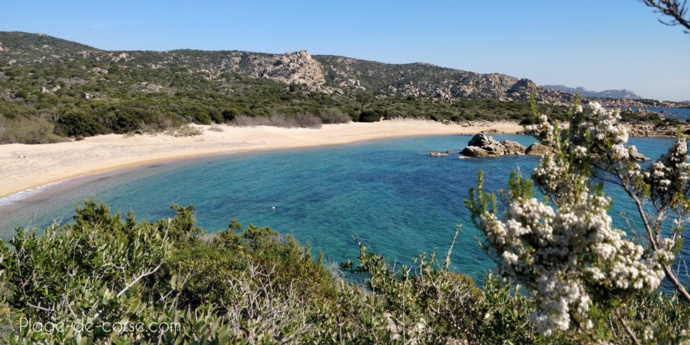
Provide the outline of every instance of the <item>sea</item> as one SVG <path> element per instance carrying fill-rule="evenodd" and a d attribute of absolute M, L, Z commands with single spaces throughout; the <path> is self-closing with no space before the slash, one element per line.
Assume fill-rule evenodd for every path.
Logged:
<path fill-rule="evenodd" d="M 655 112 L 661 114 L 664 118 L 668 118 L 675 119 L 682 121 L 687 121 L 690 117 L 690 108 L 641 108 L 644 110 Z"/>
<path fill-rule="evenodd" d="M 451 256 L 453 270 L 471 275 L 478 283 L 495 265 L 479 244 L 481 236 L 464 204 L 469 195 L 469 189 L 476 186 L 478 173 L 484 171 L 486 191 L 497 191 L 505 187 L 512 170 L 528 176 L 539 162 L 540 157 L 518 156 L 460 159 L 458 154 L 472 138 L 468 134 L 376 140 L 344 145 L 223 155 L 169 162 L 75 179 L 0 199 L 0 237 L 6 239 L 12 236 L 16 227 L 35 227 L 41 229 L 54 222 L 63 223 L 71 221 L 75 206 L 87 198 L 108 203 L 113 211 L 127 212 L 133 210 L 138 220 L 154 220 L 174 216 L 170 204 L 194 205 L 198 225 L 211 232 L 225 230 L 233 218 L 245 225 L 268 226 L 284 235 L 293 234 L 301 244 L 309 244 L 315 253 L 322 252 L 328 264 L 357 259 L 358 252 L 357 241 L 361 241 L 371 251 L 379 253 L 392 262 L 409 265 L 419 254 L 437 251 L 442 259 L 450 247 L 454 233 L 459 227 L 459 235 Z M 633 234 L 640 230 L 638 225 L 626 222 L 624 212 L 632 214 L 633 206 L 620 190 L 612 186 L 605 188 L 615 201 L 611 212 L 615 225 Z M 668 138 L 631 138 L 629 142 L 650 158 L 659 158 L 674 141 Z M 535 141 L 532 137 L 517 135 L 492 135 L 497 140 L 515 140 L 527 146 Z M 444 157 L 430 157 L 430 151 L 454 151 Z"/>

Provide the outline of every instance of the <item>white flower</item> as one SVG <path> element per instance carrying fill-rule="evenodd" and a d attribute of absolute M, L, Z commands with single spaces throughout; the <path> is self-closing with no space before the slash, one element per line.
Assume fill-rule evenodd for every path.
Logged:
<path fill-rule="evenodd" d="M 678 187 L 678 181 L 690 181 L 690 166 L 687 162 L 687 144 L 680 139 L 660 161 L 652 165 L 649 171 L 641 172 L 639 165 L 629 161 L 630 150 L 627 146 L 628 135 L 618 112 L 605 109 L 598 103 L 592 102 L 582 117 L 582 122 L 571 128 L 571 137 L 561 137 L 543 114 L 538 117 L 538 123 L 532 127 L 539 139 L 558 148 L 568 148 L 577 159 L 567 152 L 546 154 L 532 173 L 533 182 L 549 199 L 549 204 L 516 189 L 507 194 L 509 199 L 507 210 L 501 219 L 489 211 L 479 215 L 481 227 L 497 256 L 499 270 L 504 277 L 516 280 L 530 290 L 536 303 L 537 309 L 530 317 L 538 332 L 547 336 L 558 330 L 568 330 L 574 317 L 578 324 L 591 328 L 593 322 L 587 317 L 594 298 L 589 292 L 601 289 L 637 291 L 642 290 L 650 291 L 657 288 L 665 276 L 661 264 L 673 261 L 673 243 L 666 241 L 651 255 L 645 254 L 644 248 L 626 239 L 625 232 L 614 228 L 609 212 L 611 199 L 589 189 L 593 183 L 586 174 L 581 173 L 590 162 L 604 168 L 615 166 L 625 173 L 627 181 L 642 181 L 652 185 L 652 193 L 664 195 Z"/>
<path fill-rule="evenodd" d="M 575 147 L 573 151 L 577 157 L 585 157 L 587 154 L 587 148 L 582 146 L 579 146 L 579 145 Z"/>
<path fill-rule="evenodd" d="M 517 263 L 519 258 L 518 257 L 516 254 L 507 251 L 502 254 L 502 256 L 503 260 L 508 264 L 513 265 Z"/>

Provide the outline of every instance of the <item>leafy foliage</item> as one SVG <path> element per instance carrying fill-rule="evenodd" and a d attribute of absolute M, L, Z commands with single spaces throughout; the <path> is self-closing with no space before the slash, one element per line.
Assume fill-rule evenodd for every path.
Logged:
<path fill-rule="evenodd" d="M 355 274 L 354 279 L 345 280 L 341 271 L 312 256 L 309 248 L 300 246 L 292 236 L 283 237 L 269 228 L 253 226 L 244 227 L 234 219 L 225 230 L 210 234 L 195 225 L 193 207 L 172 206 L 174 217 L 153 222 L 137 221 L 131 211 L 124 217 L 111 213 L 107 205 L 87 200 L 78 208 L 73 222 L 60 227 L 53 225 L 42 231 L 21 229 L 8 242 L 0 241 L 0 327 L 3 343 L 159 343 L 226 344 L 287 343 L 360 344 L 383 343 L 494 343 L 573 344 L 583 339 L 575 332 L 563 332 L 546 338 L 538 334 L 529 322 L 529 315 L 536 307 L 534 300 L 522 294 L 520 287 L 504 284 L 489 274 L 482 288 L 477 287 L 470 277 L 450 271 L 449 255 L 440 263 L 435 253 L 419 256 L 411 267 L 391 265 L 379 255 L 370 253 L 361 242 L 358 263 L 343 263 L 346 270 Z M 649 294 L 630 299 L 618 312 L 625 315 L 631 328 L 657 341 L 679 343 L 687 338 L 685 331 L 690 320 L 690 310 L 674 296 Z M 626 343 L 630 340 L 620 324 L 602 315 L 593 328 L 605 337 Z"/>

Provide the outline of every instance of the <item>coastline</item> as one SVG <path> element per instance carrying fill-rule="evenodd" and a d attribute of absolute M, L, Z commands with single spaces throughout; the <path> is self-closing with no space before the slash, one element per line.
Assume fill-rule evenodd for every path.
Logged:
<path fill-rule="evenodd" d="M 320 128 L 285 128 L 261 126 L 253 127 L 235 127 L 224 125 L 217 126 L 223 131 L 212 131 L 210 126 L 195 126 L 203 129 L 203 134 L 189 137 L 177 137 L 161 133 L 153 135 L 144 134 L 131 137 L 114 134 L 90 137 L 80 141 L 37 145 L 13 144 L 0 145 L 0 199 L 15 198 L 18 194 L 70 179 L 162 162 L 221 154 L 344 144 L 379 139 L 434 135 L 470 135 L 485 131 L 514 134 L 524 129 L 515 122 L 482 122 L 469 126 L 443 123 L 425 120 L 387 120 L 374 123 L 351 122 L 346 124 L 324 125 Z"/>

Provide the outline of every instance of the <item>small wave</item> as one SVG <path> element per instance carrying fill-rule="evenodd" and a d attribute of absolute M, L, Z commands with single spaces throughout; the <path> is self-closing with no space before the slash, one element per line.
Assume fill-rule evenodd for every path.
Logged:
<path fill-rule="evenodd" d="M 0 198 L 0 207 L 8 206 L 14 204 L 18 203 L 47 189 L 53 186 L 64 183 L 66 181 L 59 181 L 57 182 L 49 183 L 38 187 L 26 190 L 10 195 L 6 197 Z"/>

